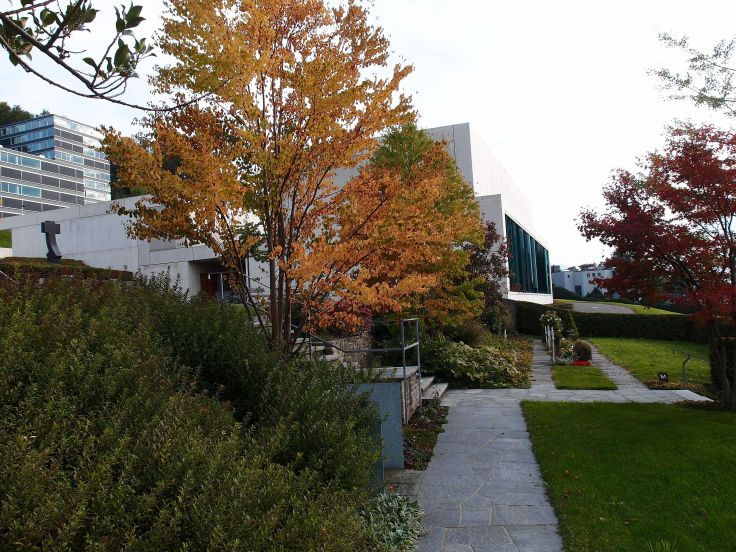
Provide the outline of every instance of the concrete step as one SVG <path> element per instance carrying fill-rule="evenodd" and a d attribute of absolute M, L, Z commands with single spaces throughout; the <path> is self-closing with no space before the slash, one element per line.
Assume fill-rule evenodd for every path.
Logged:
<path fill-rule="evenodd" d="M 432 384 L 434 382 L 435 378 L 434 376 L 430 376 L 426 377 L 422 377 L 421 380 L 421 385 L 423 393 L 425 393 Z"/>
<path fill-rule="evenodd" d="M 328 362 L 336 362 L 341 360 L 341 359 L 340 355 L 336 354 L 325 354 L 318 357 L 322 360 Z"/>
<path fill-rule="evenodd" d="M 406 367 L 406 370 L 402 367 L 380 367 L 375 370 L 376 374 L 385 379 L 396 381 L 400 381 L 404 379 L 404 374 L 408 378 L 414 375 L 418 369 L 417 367 Z"/>
<path fill-rule="evenodd" d="M 442 397 L 445 393 L 447 391 L 448 385 L 447 383 L 435 383 L 430 386 L 427 391 L 424 392 L 423 396 L 423 400 L 429 400 L 438 397 Z"/>

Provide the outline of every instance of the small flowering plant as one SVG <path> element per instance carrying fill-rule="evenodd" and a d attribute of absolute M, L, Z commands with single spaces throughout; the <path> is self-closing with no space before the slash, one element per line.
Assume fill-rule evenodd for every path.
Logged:
<path fill-rule="evenodd" d="M 553 311 L 546 311 L 540 318 L 541 324 L 545 327 L 552 327 L 556 335 L 561 333 L 563 326 L 561 318 Z"/>

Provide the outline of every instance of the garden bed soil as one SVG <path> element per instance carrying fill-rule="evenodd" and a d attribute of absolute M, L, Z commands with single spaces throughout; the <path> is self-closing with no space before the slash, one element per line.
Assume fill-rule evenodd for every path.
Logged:
<path fill-rule="evenodd" d="M 439 400 L 432 400 L 420 407 L 410 421 L 403 427 L 404 439 L 404 469 L 425 470 L 431 460 L 438 435 L 444 431 L 443 426 L 447 421 L 448 407 L 442 406 Z"/>

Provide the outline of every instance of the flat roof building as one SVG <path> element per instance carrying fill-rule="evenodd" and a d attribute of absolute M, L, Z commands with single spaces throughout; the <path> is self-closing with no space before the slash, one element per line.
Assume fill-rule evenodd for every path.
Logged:
<path fill-rule="evenodd" d="M 548 248 L 545 241 L 534 227 L 531 203 L 481 138 L 468 123 L 426 129 L 435 140 L 445 140 L 466 182 L 473 187 L 484 220 L 495 224 L 496 230 L 509 243 L 510 253 L 508 265 L 509 275 L 502 284 L 504 297 L 511 300 L 525 301 L 548 304 L 553 302 Z"/>
<path fill-rule="evenodd" d="M 88 205 L 85 197 L 84 203 L 63 212 L 45 213 L 0 222 L 0 229 L 13 229 L 13 251 L 16 256 L 43 257 L 47 252 L 40 224 L 45 220 L 59 221 L 61 232 L 57 239 L 64 257 L 81 260 L 93 267 L 138 270 L 147 274 L 169 270 L 172 278 L 179 278 L 182 286 L 194 293 L 203 289 L 218 296 L 227 295 L 222 276 L 223 269 L 213 251 L 205 246 L 182 247 L 175 242 L 133 240 L 126 235 L 124 218 L 108 212 L 111 204 Z M 509 275 L 502 283 L 504 298 L 548 304 L 553 302 L 547 245 L 533 227 L 531 204 L 480 138 L 472 130 L 468 123 L 428 129 L 433 138 L 446 140 L 466 181 L 474 188 L 484 220 L 494 223 L 498 233 L 510 243 Z M 253 276 L 260 275 L 264 268 L 251 259 L 248 269 Z M 340 171 L 335 181 L 346 181 L 354 171 Z M 122 202 L 128 208 L 132 208 L 137 198 L 128 198 Z"/>
<path fill-rule="evenodd" d="M 56 115 L 46 115 L 32 119 L 0 127 L 0 214 L 0 218 L 110 200 L 110 165 L 104 155 L 96 149 L 100 143 L 101 135 L 90 126 Z"/>
<path fill-rule="evenodd" d="M 603 266 L 598 266 L 584 270 L 570 269 L 557 271 L 552 273 L 553 283 L 555 287 L 563 288 L 578 295 L 585 297 L 597 293 L 605 293 L 607 289 L 598 287 L 592 280 L 596 278 L 612 278 L 614 274 L 614 270 Z"/>

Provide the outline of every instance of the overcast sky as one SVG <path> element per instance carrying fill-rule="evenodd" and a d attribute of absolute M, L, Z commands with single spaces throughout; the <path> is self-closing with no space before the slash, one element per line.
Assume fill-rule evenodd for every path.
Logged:
<path fill-rule="evenodd" d="M 559 1 L 375 0 L 372 13 L 389 35 L 396 58 L 415 65 L 404 89 L 412 94 L 425 128 L 470 121 L 533 203 L 535 227 L 549 245 L 551 261 L 564 266 L 602 260 L 606 252 L 599 243 L 586 243 L 576 230 L 575 219 L 582 206 L 601 206 L 600 191 L 612 169 L 619 167 L 635 168 L 636 158 L 660 146 L 665 126 L 678 118 L 735 125 L 735 121 L 667 99 L 647 70 L 664 65 L 673 68 L 682 67 L 683 55 L 665 48 L 656 38 L 659 32 L 690 36 L 693 45 L 708 49 L 719 39 L 732 37 L 736 28 L 736 4 L 731 0 L 694 1 L 650 0 L 607 2 Z M 136 112 L 104 102 L 83 100 L 59 91 L 12 67 L 4 58 L 0 62 L 0 99 L 38 113 L 44 109 L 92 124 L 107 124 L 129 133 Z M 162 0 L 143 0 L 144 15 L 150 19 L 139 30 L 142 37 L 158 27 Z M 145 79 L 133 85 L 125 99 L 146 104 L 149 98 Z M 84 46 L 99 47 L 101 32 L 87 36 Z M 101 20 L 93 29 L 106 31 L 111 21 Z M 97 0 L 94 5 L 108 12 L 109 2 Z"/>

